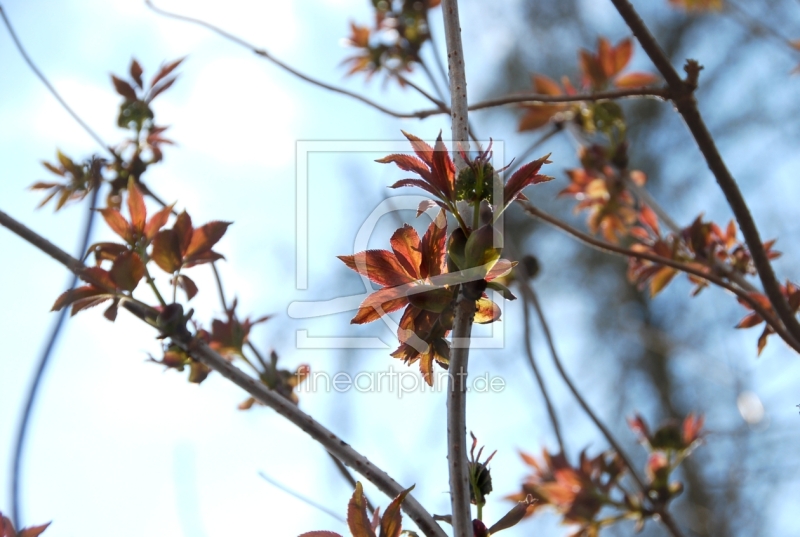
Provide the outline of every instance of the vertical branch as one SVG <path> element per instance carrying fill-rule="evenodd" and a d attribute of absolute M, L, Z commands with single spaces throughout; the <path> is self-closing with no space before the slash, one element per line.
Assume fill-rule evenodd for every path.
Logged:
<path fill-rule="evenodd" d="M 455 144 L 464 143 L 463 149 L 468 150 L 468 123 L 466 77 L 457 0 L 444 0 L 442 4 L 447 54 L 448 59 L 449 85 L 451 100 L 451 122 L 452 139 Z M 458 158 L 458 151 L 454 156 Z"/>
<path fill-rule="evenodd" d="M 451 351 L 447 400 L 447 443 L 453 531 L 454 537 L 473 537 L 472 527 L 466 444 L 466 387 L 471 329 L 476 306 L 475 300 L 465 295 L 465 285 L 462 285 L 458 294 L 453 331 L 453 347 Z M 443 0 L 442 5 L 449 73 L 449 85 L 451 101 L 451 129 L 454 148 L 454 160 L 458 171 L 466 164 L 458 151 L 459 147 L 465 151 L 469 149 L 469 134 L 465 69 L 457 0 Z"/>
<path fill-rule="evenodd" d="M 790 334 L 796 339 L 800 339 L 800 324 L 781 291 L 781 287 L 769 259 L 752 215 L 734 178 L 728 169 L 717 148 L 715 142 L 699 112 L 694 92 L 701 67 L 693 60 L 688 60 L 685 69 L 687 73 L 686 82 L 682 79 L 637 12 L 628 0 L 611 0 L 618 11 L 656 67 L 665 79 L 672 93 L 672 98 L 677 110 L 683 118 L 733 212 L 744 237 L 765 292 L 780 319 Z"/>

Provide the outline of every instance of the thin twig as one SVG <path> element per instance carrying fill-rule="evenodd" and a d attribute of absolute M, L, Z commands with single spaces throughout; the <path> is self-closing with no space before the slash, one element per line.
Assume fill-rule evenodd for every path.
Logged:
<path fill-rule="evenodd" d="M 520 283 L 523 296 L 524 327 L 524 338 L 526 354 L 530 365 L 543 396 L 551 423 L 558 442 L 560 453 L 566 456 L 566 452 L 558 418 L 551 399 L 547 390 L 545 382 L 536 362 L 533 352 L 531 341 L 531 328 L 529 308 L 530 306 L 530 297 L 528 285 Z M 521 264 L 517 266 L 518 271 Z"/>
<path fill-rule="evenodd" d="M 258 474 L 263 479 L 280 490 L 288 494 L 306 504 L 334 518 L 343 524 L 347 524 L 346 519 L 332 510 L 327 508 L 305 496 L 293 490 L 271 478 L 264 471 L 259 471 Z"/>
<path fill-rule="evenodd" d="M 628 469 L 633 479 L 643 493 L 649 489 L 638 474 L 635 467 L 617 442 L 613 435 L 594 412 L 582 396 L 565 370 L 557 352 L 547 321 L 535 291 L 527 281 L 521 284 L 528 289 L 530 299 L 537 314 L 555 365 L 562 378 L 579 404 L 600 431 Z M 653 509 L 659 516 L 674 537 L 683 537 L 681 533 L 665 506 L 651 502 Z"/>
<path fill-rule="evenodd" d="M 202 341 L 189 336 L 173 335 L 172 341 L 188 352 L 195 359 L 215 370 L 265 405 L 272 409 L 305 432 L 343 462 L 358 472 L 389 497 L 393 498 L 406 489 L 381 470 L 340 438 L 282 396 L 264 386 L 256 379 L 250 377 L 210 348 Z M 5 213 L 0 210 L 0 225 L 7 228 L 43 252 L 51 256 L 87 282 L 96 283 L 81 262 Z M 446 537 L 444 532 L 416 499 L 409 495 L 403 503 L 402 508 L 427 537 Z M 157 313 L 154 309 L 128 300 L 123 305 L 141 319 L 151 318 Z"/>
<path fill-rule="evenodd" d="M 471 512 L 466 433 L 466 407 L 468 362 L 471 331 L 476 305 L 474 297 L 465 295 L 466 285 L 461 285 L 456 304 L 449 372 L 449 388 L 447 394 L 447 435 L 449 478 L 451 500 L 453 532 L 453 537 L 472 537 L 473 533 Z M 443 0 L 442 7 L 448 63 L 449 85 L 451 108 L 451 128 L 455 163 L 458 171 L 466 165 L 459 150 L 469 151 L 469 132 L 466 78 L 457 0 Z"/>
<path fill-rule="evenodd" d="M 402 112 L 390 109 L 362 95 L 311 77 L 278 59 L 267 51 L 206 21 L 164 10 L 154 5 L 151 0 L 145 0 L 146 5 L 155 12 L 161 15 L 201 26 L 247 49 L 293 75 L 313 85 L 357 100 L 387 115 L 400 119 L 423 119 L 433 116 L 450 112 L 449 107 L 428 109 L 410 112 Z M 469 111 L 487 109 L 517 103 L 559 103 L 606 100 L 631 97 L 648 97 L 665 100 L 670 96 L 659 88 L 644 88 L 640 89 L 622 90 L 593 94 L 557 96 L 537 94 L 515 94 L 477 103 L 469 108 Z"/>
<path fill-rule="evenodd" d="M 520 282 L 529 298 L 539 320 L 554 363 L 560 375 L 583 410 L 601 432 L 611 446 L 620 456 L 640 489 L 647 490 L 644 482 L 639 476 L 635 468 L 612 434 L 595 413 L 588 404 L 572 381 L 562 364 L 547 321 L 533 286 L 528 282 Z"/>
<path fill-rule="evenodd" d="M 526 353 L 528 360 L 544 399 L 548 413 L 559 447 L 561 453 L 566 455 L 566 452 L 559 421 L 551 398 L 548 392 L 543 376 L 540 371 L 535 359 L 531 342 L 532 336 L 529 307 L 530 307 L 529 287 L 527 282 L 535 275 L 528 272 L 524 263 L 520 263 L 514 268 L 518 276 L 515 280 L 522 290 L 524 322 L 524 330 L 523 335 Z M 505 251 L 510 259 L 520 259 L 520 256 L 513 244 L 508 244 Z"/>
<path fill-rule="evenodd" d="M 27 393 L 21 419 L 15 440 L 11 482 L 12 491 L 11 496 L 11 502 L 13 518 L 18 527 L 24 527 L 21 515 L 20 480 L 23 453 L 32 410 L 39 393 L 42 378 L 52 355 L 53 349 L 63 328 L 69 309 L 64 307 L 59 313 L 51 331 L 37 365 L 32 382 Z M 99 161 L 94 162 L 92 171 L 93 183 L 93 190 L 89 202 L 81 241 L 78 252 L 78 257 L 82 258 L 88 249 L 91 236 L 94 227 L 100 180 L 99 173 Z M 72 274 L 68 289 L 74 290 L 78 282 L 78 275 Z"/>
<path fill-rule="evenodd" d="M 28 66 L 40 80 L 64 109 L 103 149 L 108 151 L 113 157 L 117 156 L 113 149 L 105 143 L 99 135 L 86 123 L 81 118 L 66 102 L 50 82 L 38 68 L 28 55 L 17 36 L 1 4 L 0 6 L 0 14 L 9 33 L 17 49 Z"/>
<path fill-rule="evenodd" d="M 757 227 L 738 185 L 728 169 L 717 148 L 715 142 L 699 112 L 694 92 L 701 67 L 691 60 L 687 62 L 687 81 L 682 79 L 643 21 L 628 0 L 611 0 L 618 11 L 656 67 L 665 79 L 672 93 L 671 97 L 689 129 L 732 210 L 741 230 L 766 294 L 773 306 L 778 316 L 795 340 L 800 340 L 800 324 L 786 301 L 759 234 Z"/>
<path fill-rule="evenodd" d="M 387 108 L 379 103 L 359 94 L 343 88 L 329 84 L 309 76 L 301 72 L 280 60 L 264 49 L 259 48 L 243 39 L 203 20 L 167 11 L 156 6 L 149 0 L 145 0 L 146 5 L 155 12 L 161 15 L 204 27 L 233 42 L 249 50 L 295 76 L 318 87 L 353 98 L 381 112 L 396 118 L 422 118 L 416 113 L 402 113 Z M 438 108 L 434 114 L 442 113 Z"/>
<path fill-rule="evenodd" d="M 219 298 L 224 311 L 229 312 L 228 308 L 222 282 L 221 277 L 215 263 L 211 263 L 211 265 L 215 280 Z"/>
<path fill-rule="evenodd" d="M 747 292 L 711 273 L 707 273 L 692 266 L 671 259 L 646 252 L 639 252 L 601 241 L 574 228 L 528 203 L 522 202 L 524 209 L 532 215 L 558 228 L 590 246 L 626 257 L 632 257 L 667 266 L 703 279 L 729 291 L 745 302 L 764 319 L 767 324 L 791 347 L 800 353 L 800 345 L 772 313 L 765 308 Z"/>

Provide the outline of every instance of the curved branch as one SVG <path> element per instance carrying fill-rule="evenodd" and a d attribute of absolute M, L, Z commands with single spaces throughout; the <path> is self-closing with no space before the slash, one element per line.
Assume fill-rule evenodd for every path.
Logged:
<path fill-rule="evenodd" d="M 687 80 L 682 79 L 641 18 L 628 0 L 611 0 L 618 11 L 656 67 L 665 79 L 673 95 L 673 100 L 678 111 L 688 127 L 735 216 L 746 242 L 766 295 L 772 304 L 778 316 L 795 341 L 800 340 L 800 323 L 784 297 L 779 283 L 768 257 L 753 217 L 735 180 L 728 169 L 717 148 L 715 142 L 699 112 L 694 92 L 701 67 L 691 59 L 686 64 Z"/>
<path fill-rule="evenodd" d="M 347 96 L 357 100 L 383 113 L 396 118 L 421 118 L 440 113 L 444 113 L 437 108 L 433 113 L 423 116 L 416 113 L 410 113 L 398 112 L 387 108 L 377 102 L 357 93 L 316 79 L 301 72 L 280 60 L 264 49 L 259 48 L 245 40 L 218 27 L 208 22 L 195 18 L 167 11 L 156 6 L 149 0 L 145 0 L 146 5 L 152 10 L 160 15 L 201 26 L 247 49 L 293 75 L 305 81 L 329 91 Z"/>
<path fill-rule="evenodd" d="M 208 347 L 205 343 L 190 336 L 182 337 L 177 335 L 172 337 L 173 341 L 184 349 L 191 353 L 192 357 L 215 370 L 264 404 L 272 409 L 305 432 L 324 447 L 327 451 L 352 468 L 390 497 L 394 498 L 405 489 L 387 474 L 354 449 L 347 443 L 297 407 L 288 400 L 247 375 Z M 0 210 L 0 225 L 4 226 L 40 250 L 54 258 L 82 279 L 89 280 L 85 273 L 85 266 L 81 262 L 5 213 Z M 402 508 L 417 525 L 427 537 L 446 537 L 445 533 L 416 499 L 409 495 L 403 503 Z M 124 305 L 140 318 L 153 317 L 156 312 L 150 308 L 142 307 L 130 301 Z"/>
<path fill-rule="evenodd" d="M 527 292 L 539 319 L 554 362 L 562 378 L 580 405 L 622 460 L 624 464 L 628 469 L 639 488 L 643 493 L 647 492 L 648 488 L 638 474 L 635 468 L 612 434 L 593 411 L 572 382 L 565 370 L 555 347 L 551 332 L 535 291 L 526 280 L 522 285 Z M 682 533 L 666 508 L 666 506 L 651 502 L 653 509 L 659 516 L 666 527 L 674 537 L 682 537 Z"/>
<path fill-rule="evenodd" d="M 773 315 L 747 292 L 713 274 L 704 272 L 689 265 L 667 258 L 645 252 L 638 252 L 599 240 L 574 228 L 554 217 L 540 210 L 529 203 L 521 202 L 526 212 L 558 228 L 588 245 L 604 251 L 627 257 L 632 257 L 642 259 L 673 268 L 682 272 L 701 278 L 729 291 L 753 308 L 778 335 L 791 347 L 796 351 L 800 353 L 800 344 Z"/>
<path fill-rule="evenodd" d="M 52 351 L 64 325 L 67 316 L 68 308 L 64 308 L 59 313 L 50 333 L 34 374 L 33 380 L 28 390 L 25 404 L 15 440 L 11 481 L 12 491 L 11 498 L 12 512 L 14 519 L 19 527 L 24 527 L 20 511 L 20 477 L 22 470 L 22 459 L 32 410 L 38 396 L 42 378 L 52 355 Z M 86 254 L 94 227 L 99 187 L 101 179 L 98 167 L 100 162 L 94 161 L 92 167 L 93 190 L 89 202 L 81 241 L 78 252 L 81 257 Z M 73 274 L 68 289 L 74 290 L 78 282 L 78 276 Z"/>

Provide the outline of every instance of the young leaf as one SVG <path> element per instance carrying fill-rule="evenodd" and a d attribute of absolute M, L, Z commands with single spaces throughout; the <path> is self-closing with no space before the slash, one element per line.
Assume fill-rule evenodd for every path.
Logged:
<path fill-rule="evenodd" d="M 117 92 L 127 100 L 129 101 L 133 101 L 137 100 L 137 96 L 135 91 L 131 85 L 115 76 L 116 75 L 111 75 L 113 84 Z"/>
<path fill-rule="evenodd" d="M 376 537 L 375 533 L 372 529 L 367 511 L 366 499 L 363 493 L 363 488 L 360 482 L 357 482 L 355 490 L 348 506 L 348 514 L 347 519 L 348 525 L 353 537 Z"/>
<path fill-rule="evenodd" d="M 411 487 L 401 492 L 387 507 L 380 524 L 380 537 L 399 537 L 402 530 L 402 526 L 401 505 L 406 497 L 414 487 L 414 484 Z"/>

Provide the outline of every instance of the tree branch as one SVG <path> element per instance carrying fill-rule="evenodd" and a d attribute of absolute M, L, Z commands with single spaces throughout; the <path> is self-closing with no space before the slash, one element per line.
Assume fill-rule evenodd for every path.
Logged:
<path fill-rule="evenodd" d="M 672 100 L 689 129 L 732 210 L 741 230 L 766 294 L 773 306 L 778 316 L 795 340 L 800 340 L 800 324 L 787 303 L 764 247 L 754 220 L 737 184 L 721 156 L 712 137 L 699 112 L 694 94 L 701 67 L 693 59 L 686 62 L 687 81 L 683 80 L 671 64 L 668 58 L 634 8 L 628 0 L 611 0 L 618 11 L 656 67 L 665 79 L 672 93 Z"/>
<path fill-rule="evenodd" d="M 449 388 L 447 394 L 447 438 L 453 532 L 453 537 L 472 537 L 473 533 L 468 472 L 466 430 L 466 406 L 468 363 L 471 330 L 476 307 L 475 297 L 466 295 L 467 285 L 461 284 L 458 294 L 453 329 L 453 347 L 451 351 L 449 373 Z M 467 87 L 458 8 L 458 0 L 443 0 L 442 7 L 448 63 L 449 84 L 451 107 L 451 129 L 453 144 L 454 160 L 458 172 L 466 165 L 459 150 L 469 151 L 469 129 L 467 103 Z"/>
<path fill-rule="evenodd" d="M 521 202 L 526 212 L 560 229 L 568 234 L 589 245 L 604 251 L 624 256 L 642 259 L 673 268 L 691 275 L 701 278 L 729 291 L 753 308 L 778 335 L 791 347 L 796 351 L 800 353 L 800 345 L 772 313 L 766 309 L 747 292 L 711 273 L 706 273 L 692 266 L 647 252 L 639 252 L 611 244 L 597 239 L 574 228 L 528 203 Z"/>
<path fill-rule="evenodd" d="M 388 496 L 394 498 L 405 489 L 388 475 L 332 432 L 319 423 L 288 400 L 247 375 L 210 348 L 202 341 L 190 336 L 173 335 L 172 341 L 191 354 L 193 358 L 215 370 L 264 404 L 272 409 L 305 432 L 324 447 L 327 451 L 358 472 Z M 55 259 L 81 278 L 91 282 L 85 271 L 86 267 L 78 260 L 0 210 L 0 225 L 4 226 L 37 248 Z M 427 537 L 446 537 L 445 533 L 416 499 L 408 495 L 402 505 L 403 509 Z M 140 318 L 151 316 L 156 312 L 150 308 L 143 308 L 129 301 L 124 305 Z"/>
<path fill-rule="evenodd" d="M 305 74 L 278 59 L 264 49 L 259 48 L 243 39 L 220 28 L 206 21 L 164 10 L 156 6 L 149 0 L 145 0 L 146 5 L 155 12 L 163 16 L 179 20 L 201 26 L 247 49 L 293 75 L 305 81 L 329 91 L 347 96 L 357 100 L 383 113 L 396 118 L 421 118 L 442 113 L 438 108 L 432 113 L 422 116 L 417 113 L 405 113 L 392 110 L 364 96 L 346 89 L 326 83 Z"/>

